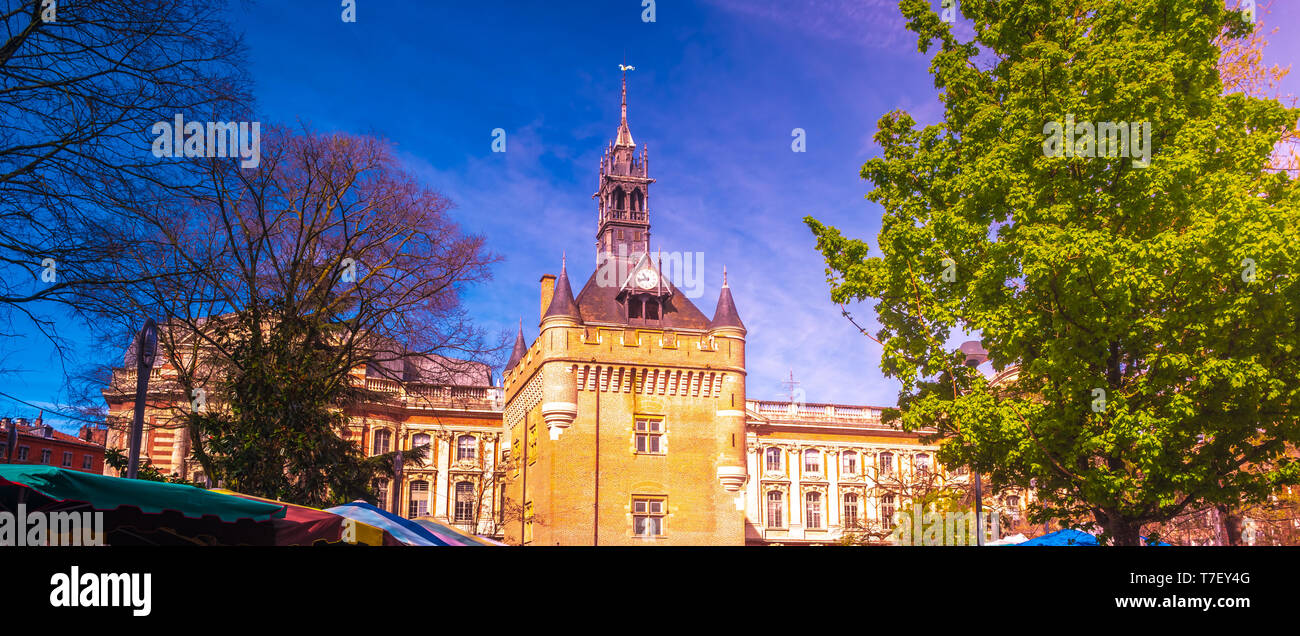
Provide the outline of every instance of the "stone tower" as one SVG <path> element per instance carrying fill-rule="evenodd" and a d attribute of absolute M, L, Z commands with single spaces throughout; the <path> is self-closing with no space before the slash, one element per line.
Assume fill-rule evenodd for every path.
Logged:
<path fill-rule="evenodd" d="M 565 259 L 558 277 L 542 276 L 539 335 L 529 346 L 521 328 L 504 374 L 505 420 L 510 447 L 507 495 L 517 513 L 505 522 L 507 542 L 536 545 L 744 545 L 745 431 L 745 330 L 725 278 L 711 321 L 662 274 L 657 261 L 649 252 L 648 171 L 644 147 L 638 159 L 627 121 L 625 79 L 618 135 L 600 161 L 596 268 L 575 296 Z"/>

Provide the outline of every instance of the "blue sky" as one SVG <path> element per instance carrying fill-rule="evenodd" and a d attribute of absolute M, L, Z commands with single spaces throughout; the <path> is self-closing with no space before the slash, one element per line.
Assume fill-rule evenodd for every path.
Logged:
<path fill-rule="evenodd" d="M 357 22 L 343 23 L 338 1 L 279 0 L 236 4 L 231 19 L 246 35 L 259 117 L 264 122 L 305 122 L 317 130 L 375 134 L 392 141 L 411 172 L 455 201 L 454 218 L 506 259 L 494 269 L 494 280 L 469 292 L 465 301 L 482 326 L 511 336 L 521 315 L 529 338 L 537 334 L 539 276 L 558 272 L 562 252 L 568 252 L 571 275 L 581 284 L 594 267 L 595 191 L 599 157 L 618 127 L 620 61 L 637 66 L 628 81 L 630 129 L 638 144 L 649 144 L 652 187 L 650 214 L 655 248 L 704 254 L 705 287 L 696 305 L 712 316 L 724 265 L 748 336 L 748 395 L 771 400 L 786 392 L 781 383 L 792 370 L 810 402 L 893 405 L 898 385 L 879 374 L 879 346 L 859 334 L 830 301 L 822 261 L 801 218 L 810 214 L 855 236 L 875 240 L 882 210 L 863 198 L 871 186 L 857 176 L 862 164 L 879 150 L 871 139 L 877 119 L 890 109 L 903 108 L 924 124 L 942 116 L 925 59 L 903 27 L 894 0 L 658 0 L 654 23 L 643 23 L 641 0 L 448 2 L 357 0 Z M 25 367 L 7 378 L 5 392 L 32 403 L 58 402 L 61 385 L 57 356 L 37 337 L 28 337 L 23 350 L 6 352 L 7 366 Z M 1266 61 L 1287 64 L 1297 56 L 1290 25 L 1300 24 L 1296 2 L 1278 2 L 1266 21 L 1284 28 L 1275 36 Z M 65 330 L 83 358 L 102 357 L 70 323 Z M 490 152 L 495 127 L 507 132 L 507 153 Z M 793 128 L 807 133 L 807 153 L 791 152 Z M 869 304 L 854 308 L 858 321 L 875 329 Z M 35 416 L 29 409 L 1 401 L 7 412 Z M 1297 77 L 1290 77 L 1285 92 L 1300 94 Z"/>

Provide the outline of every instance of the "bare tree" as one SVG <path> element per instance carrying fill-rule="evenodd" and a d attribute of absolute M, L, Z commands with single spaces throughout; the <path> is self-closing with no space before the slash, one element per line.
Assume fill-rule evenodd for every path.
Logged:
<path fill-rule="evenodd" d="M 225 378 L 249 371 L 246 347 L 271 341 L 286 324 L 302 331 L 296 337 L 318 342 L 329 375 L 317 379 L 324 394 L 341 395 L 338 407 L 386 398 L 357 381 L 356 370 L 396 380 L 446 384 L 496 350 L 464 314 L 459 295 L 470 285 L 486 280 L 495 257 L 485 251 L 481 237 L 466 235 L 447 215 L 451 201 L 419 184 L 397 164 L 387 143 L 365 136 L 319 134 L 272 127 L 263 133 L 260 165 L 242 169 L 235 160 L 206 160 L 207 186 L 159 211 L 138 211 L 154 225 L 150 241 L 128 252 L 132 270 L 168 273 L 87 295 L 81 306 L 107 335 L 124 334 L 147 315 L 160 320 L 159 356 L 168 369 L 170 389 L 155 406 L 171 410 L 171 426 L 188 426 L 195 457 L 211 475 L 216 475 L 191 411 L 190 396 L 203 393 L 208 409 L 229 410 L 231 396 L 221 392 Z"/>
<path fill-rule="evenodd" d="M 0 22 L 6 28 L 0 42 L 0 234 L 0 319 L 26 318 L 59 346 L 57 329 L 40 301 L 75 304 L 84 289 L 110 287 L 167 273 L 159 270 L 134 270 L 121 257 L 149 237 L 137 212 L 196 185 L 201 174 L 193 163 L 153 155 L 151 126 L 179 114 L 206 119 L 241 112 L 248 99 L 242 42 L 220 18 L 225 0 L 97 0 L 93 2 L 45 2 L 41 0 L 8 0 L 0 5 Z"/>

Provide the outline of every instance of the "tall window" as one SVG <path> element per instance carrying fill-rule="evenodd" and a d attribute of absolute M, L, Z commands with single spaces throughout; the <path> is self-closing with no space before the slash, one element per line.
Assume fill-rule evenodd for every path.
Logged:
<path fill-rule="evenodd" d="M 431 441 L 431 436 L 424 433 L 420 433 L 412 436 L 412 448 L 415 448 L 429 445 Z M 426 451 L 425 460 L 426 464 L 431 463 L 432 459 L 432 448 L 430 448 Z"/>
<path fill-rule="evenodd" d="M 477 441 L 475 437 L 471 435 L 463 435 L 458 438 L 457 445 L 457 460 L 474 460 L 477 456 Z"/>
<path fill-rule="evenodd" d="M 633 500 L 634 535 L 641 537 L 656 537 L 664 535 L 663 523 L 665 511 L 665 501 L 661 498 L 639 498 Z"/>
<path fill-rule="evenodd" d="M 87 470 L 91 470 L 93 462 L 93 455 L 83 455 L 82 469 Z"/>
<path fill-rule="evenodd" d="M 782 453 L 781 448 L 771 447 L 765 450 L 766 464 L 765 469 L 768 471 L 779 472 L 781 469 L 781 457 Z"/>
<path fill-rule="evenodd" d="M 455 489 L 455 521 L 461 523 L 472 522 L 474 519 L 474 485 L 470 482 L 457 482 Z"/>
<path fill-rule="evenodd" d="M 62 467 L 68 468 L 73 466 L 73 453 L 65 451 L 62 457 Z"/>
<path fill-rule="evenodd" d="M 8 451 L 7 443 L 0 443 L 0 458 L 7 459 L 7 449 Z"/>
<path fill-rule="evenodd" d="M 774 528 L 779 528 L 783 527 L 783 492 L 774 490 L 768 492 L 766 497 L 767 505 L 767 527 Z"/>
<path fill-rule="evenodd" d="M 847 451 L 842 454 L 842 461 L 843 473 L 846 475 L 856 475 L 857 471 L 857 453 L 853 451 Z"/>
<path fill-rule="evenodd" d="M 388 509 L 389 502 L 388 493 L 388 481 L 377 479 L 372 482 L 372 488 L 375 492 L 378 502 L 379 507 L 386 510 Z"/>
<path fill-rule="evenodd" d="M 806 527 L 815 529 L 822 527 L 822 504 L 821 493 L 815 492 L 809 492 L 805 494 L 806 512 L 805 518 L 806 522 Z"/>
<path fill-rule="evenodd" d="M 372 455 L 377 455 L 384 454 L 389 452 L 391 437 L 391 432 L 385 429 L 380 429 L 375 431 L 373 440 Z"/>
<path fill-rule="evenodd" d="M 895 521 L 895 499 L 893 495 L 886 495 L 881 498 L 880 515 L 880 521 L 882 526 L 888 528 L 893 528 Z"/>
<path fill-rule="evenodd" d="M 821 455 L 819 450 L 810 449 L 805 451 L 804 456 L 804 472 L 807 473 L 817 474 L 821 472 Z"/>
<path fill-rule="evenodd" d="M 857 493 L 845 493 L 843 501 L 843 526 L 852 528 L 858 526 L 858 521 L 859 499 Z"/>
<path fill-rule="evenodd" d="M 893 471 L 893 453 L 885 452 L 879 455 L 879 471 L 881 475 L 892 475 Z"/>
<path fill-rule="evenodd" d="M 915 469 L 917 473 L 922 475 L 927 474 L 930 470 L 930 457 L 926 454 L 921 454 L 916 456 L 915 461 Z"/>
<path fill-rule="evenodd" d="M 1006 505 L 1009 514 L 1012 520 L 1019 520 L 1020 514 L 1020 498 L 1016 495 L 1010 495 L 1006 497 Z"/>
<path fill-rule="evenodd" d="M 635 447 L 637 453 L 659 454 L 663 453 L 663 439 L 662 421 L 657 419 L 636 419 L 635 424 Z"/>
<path fill-rule="evenodd" d="M 40 463 L 45 464 L 49 464 L 51 460 L 52 451 L 48 449 L 42 449 L 40 456 Z"/>
<path fill-rule="evenodd" d="M 409 518 L 416 518 L 428 515 L 428 504 L 429 482 L 420 480 L 422 481 L 414 481 L 410 483 L 409 502 Z"/>
<path fill-rule="evenodd" d="M 17 459 L 21 461 L 27 461 L 29 456 L 29 447 L 25 446 L 19 446 L 17 450 Z"/>

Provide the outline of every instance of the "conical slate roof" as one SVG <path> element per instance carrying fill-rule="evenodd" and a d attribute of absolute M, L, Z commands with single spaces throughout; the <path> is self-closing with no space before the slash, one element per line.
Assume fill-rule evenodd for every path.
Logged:
<path fill-rule="evenodd" d="M 580 320 L 578 307 L 575 301 L 567 271 L 567 262 L 563 262 L 561 273 L 557 281 L 549 307 L 543 317 L 543 321 L 552 317 L 570 317 L 576 320 Z"/>
<path fill-rule="evenodd" d="M 744 331 L 745 328 L 740 318 L 727 282 L 726 274 L 724 268 L 724 280 L 713 319 L 709 322 L 709 330 L 723 327 L 733 327 Z"/>
<path fill-rule="evenodd" d="M 516 340 L 513 347 L 513 350 L 505 369 L 507 373 L 520 363 L 527 352 L 527 348 L 522 331 L 522 321 L 521 321 Z"/>

